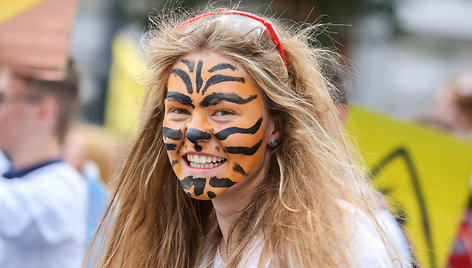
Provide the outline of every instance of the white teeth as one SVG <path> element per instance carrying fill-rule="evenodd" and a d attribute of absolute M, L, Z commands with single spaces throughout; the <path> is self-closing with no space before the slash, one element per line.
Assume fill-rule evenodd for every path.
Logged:
<path fill-rule="evenodd" d="M 213 156 L 207 156 L 201 155 L 201 156 L 194 154 L 187 154 L 186 156 L 190 167 L 197 168 L 211 168 L 216 167 L 222 165 L 225 158 Z"/>

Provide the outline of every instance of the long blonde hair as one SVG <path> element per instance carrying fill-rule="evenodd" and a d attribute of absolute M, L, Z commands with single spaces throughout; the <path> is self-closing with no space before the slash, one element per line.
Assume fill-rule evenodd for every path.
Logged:
<path fill-rule="evenodd" d="M 339 203 L 344 202 L 373 218 L 374 203 L 370 197 L 372 191 L 363 178 L 361 169 L 355 163 L 344 136 L 344 132 L 330 95 L 331 85 L 323 74 L 319 64 L 333 58 L 331 52 L 309 46 L 309 40 L 315 26 L 285 28 L 279 27 L 288 67 L 288 72 L 270 35 L 266 31 L 261 34 L 243 33 L 232 28 L 230 24 L 203 18 L 185 27 L 179 27 L 188 15 L 163 16 L 153 21 L 155 25 L 145 38 L 152 76 L 145 102 L 141 127 L 118 177 L 116 193 L 110 206 L 110 216 L 102 225 L 103 242 L 95 251 L 100 252 L 99 267 L 183 267 L 211 266 L 221 236 L 211 201 L 194 200 L 185 195 L 170 165 L 162 139 L 162 126 L 167 82 L 171 68 L 177 60 L 189 53 L 200 50 L 216 52 L 241 64 L 256 82 L 265 96 L 269 111 L 280 118 L 282 137 L 281 142 L 271 155 L 268 173 L 232 229 L 238 231 L 236 246 L 229 256 L 227 267 L 237 267 L 249 252 L 255 236 L 263 236 L 264 246 L 261 260 L 269 260 L 274 267 L 321 267 L 348 266 L 354 257 L 349 249 L 349 231 L 343 223 L 346 212 Z"/>

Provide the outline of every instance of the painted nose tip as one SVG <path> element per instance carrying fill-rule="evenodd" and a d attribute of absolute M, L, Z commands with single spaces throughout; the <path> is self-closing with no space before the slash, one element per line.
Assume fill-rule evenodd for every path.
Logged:
<path fill-rule="evenodd" d="M 190 142 L 195 143 L 200 140 L 208 140 L 211 138 L 211 134 L 206 132 L 201 131 L 197 129 L 192 128 L 188 128 L 185 134 L 185 136 Z"/>

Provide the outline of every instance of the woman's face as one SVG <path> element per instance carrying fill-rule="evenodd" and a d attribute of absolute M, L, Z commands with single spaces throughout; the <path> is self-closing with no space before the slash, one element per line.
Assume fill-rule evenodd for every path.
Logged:
<path fill-rule="evenodd" d="M 173 170 L 179 179 L 184 190 L 189 196 L 199 199 L 212 199 L 219 195 L 229 188 L 246 179 L 262 160 L 267 146 L 267 138 L 273 128 L 273 124 L 264 108 L 262 97 L 254 81 L 239 64 L 216 53 L 210 52 L 195 52 L 185 56 L 174 65 L 167 84 L 167 95 L 165 101 L 165 115 L 163 125 L 163 137 L 165 145 Z"/>

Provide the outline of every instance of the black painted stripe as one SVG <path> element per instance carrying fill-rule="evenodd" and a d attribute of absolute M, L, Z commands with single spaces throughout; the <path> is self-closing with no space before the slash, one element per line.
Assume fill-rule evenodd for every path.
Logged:
<path fill-rule="evenodd" d="M 252 155 L 256 153 L 262 143 L 262 138 L 258 143 L 251 147 L 225 147 L 226 151 L 229 153 L 233 154 L 237 154 Z"/>
<path fill-rule="evenodd" d="M 186 65 L 191 73 L 193 73 L 194 72 L 195 62 L 187 59 L 182 59 L 181 61 Z"/>
<path fill-rule="evenodd" d="M 180 77 L 184 83 L 186 87 L 188 93 L 191 94 L 193 93 L 193 90 L 192 83 L 189 76 L 184 70 L 178 69 L 174 69 L 170 72 L 173 73 L 175 75 Z"/>
<path fill-rule="evenodd" d="M 180 129 L 175 130 L 167 127 L 163 127 L 163 136 L 170 139 L 175 140 L 180 140 L 182 137 L 182 133 Z"/>
<path fill-rule="evenodd" d="M 196 78 L 196 92 L 199 93 L 201 88 L 203 84 L 203 80 L 201 75 L 203 64 L 202 60 L 201 62 L 200 60 L 197 65 Z M 202 93 L 203 95 L 203 92 Z"/>
<path fill-rule="evenodd" d="M 235 93 L 218 93 L 214 92 L 203 99 L 199 105 L 201 107 L 207 107 L 215 105 L 219 103 L 220 102 L 225 101 L 241 105 L 248 103 L 257 98 L 257 95 L 252 95 L 245 99 Z"/>
<path fill-rule="evenodd" d="M 220 63 L 222 64 L 218 64 L 209 69 L 208 72 L 210 73 L 221 70 L 228 69 L 232 69 L 230 70 L 235 71 L 237 69 L 234 65 L 227 63 Z"/>
<path fill-rule="evenodd" d="M 239 164 L 235 164 L 233 168 L 233 170 L 245 176 L 247 176 L 247 174 L 244 170 Z"/>
<path fill-rule="evenodd" d="M 185 136 L 188 140 L 194 144 L 194 147 L 197 152 L 203 151 L 202 150 L 202 148 L 198 143 L 199 140 L 208 140 L 211 138 L 211 134 L 206 132 L 204 132 L 194 128 L 190 128 L 186 130 Z"/>
<path fill-rule="evenodd" d="M 180 181 L 180 182 L 183 188 L 187 190 L 189 190 L 193 185 L 194 189 L 194 192 L 196 196 L 203 194 L 206 182 L 206 179 L 204 178 L 195 178 L 192 176 L 188 176 L 181 180 Z"/>
<path fill-rule="evenodd" d="M 170 100 L 178 102 L 182 104 L 190 107 L 194 109 L 195 107 L 191 98 L 188 96 L 179 92 L 171 91 L 167 93 L 166 100 Z"/>
<path fill-rule="evenodd" d="M 195 143 L 199 140 L 208 140 L 211 138 L 211 134 L 207 132 L 204 132 L 194 128 L 188 128 L 185 134 L 185 136 L 190 142 Z"/>
<path fill-rule="evenodd" d="M 216 197 L 216 194 L 214 192 L 210 191 L 208 191 L 207 194 L 210 199 L 212 199 Z"/>
<path fill-rule="evenodd" d="M 230 127 L 222 130 L 220 131 L 214 135 L 218 140 L 224 140 L 229 136 L 235 134 L 255 134 L 260 128 L 263 118 L 261 117 L 254 125 L 249 128 Z"/>
<path fill-rule="evenodd" d="M 175 150 L 177 145 L 175 144 L 165 143 L 165 149 L 168 151 Z"/>
<path fill-rule="evenodd" d="M 209 183 L 210 186 L 219 188 L 230 187 L 236 183 L 228 178 L 223 178 L 211 177 Z"/>
<path fill-rule="evenodd" d="M 225 75 L 218 74 L 209 78 L 206 82 L 205 86 L 202 91 L 202 95 L 205 94 L 206 90 L 211 86 L 221 83 L 226 82 L 238 82 L 245 83 L 245 79 L 242 77 L 227 76 Z"/>
<path fill-rule="evenodd" d="M 171 163 L 171 165 L 172 167 L 176 165 L 178 162 L 178 160 L 173 160 Z"/>

